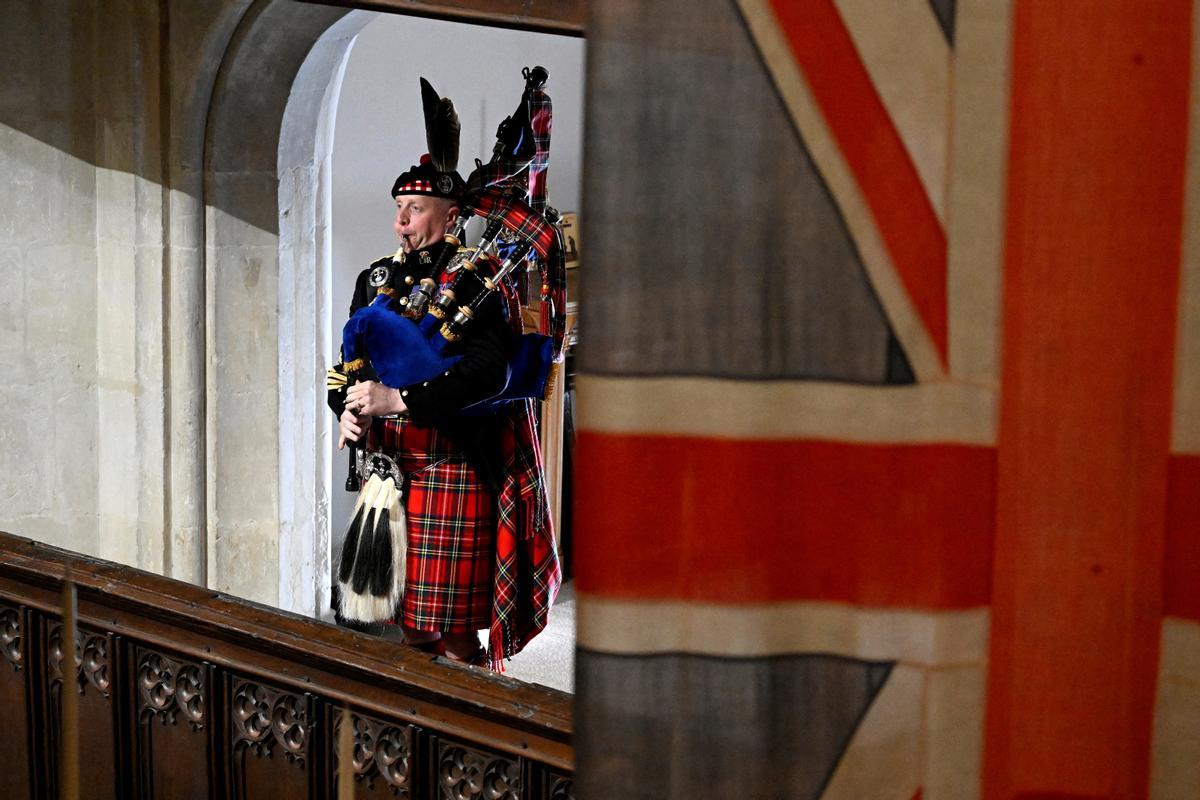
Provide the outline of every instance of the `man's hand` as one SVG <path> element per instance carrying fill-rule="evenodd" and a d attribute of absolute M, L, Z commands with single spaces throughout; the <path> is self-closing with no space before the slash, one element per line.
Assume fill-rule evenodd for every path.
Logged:
<path fill-rule="evenodd" d="M 341 416 L 339 422 L 340 435 L 338 445 L 339 450 L 343 449 L 348 441 L 358 442 L 371 425 L 372 417 L 365 415 L 357 415 L 347 407 Z"/>
<path fill-rule="evenodd" d="M 354 384 L 348 388 L 345 406 L 359 416 L 378 416 L 401 413 L 408 410 L 399 391 L 374 381 L 366 381 Z"/>

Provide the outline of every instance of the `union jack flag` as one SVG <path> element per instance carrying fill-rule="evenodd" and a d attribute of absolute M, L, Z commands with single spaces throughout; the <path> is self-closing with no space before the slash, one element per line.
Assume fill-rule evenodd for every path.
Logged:
<path fill-rule="evenodd" d="M 577 525 L 579 797 L 1023 798 L 1180 797 L 1200 794 L 1196 659 L 1200 638 L 1200 248 L 1200 174 L 1187 157 L 1200 117 L 1190 114 L 1193 3 L 1095 2 L 1081 9 L 1026 0 L 704 0 L 697 3 L 601 3 L 589 30 L 587 350 L 581 352 Z M 629 210 L 668 209 L 677 226 Z"/>

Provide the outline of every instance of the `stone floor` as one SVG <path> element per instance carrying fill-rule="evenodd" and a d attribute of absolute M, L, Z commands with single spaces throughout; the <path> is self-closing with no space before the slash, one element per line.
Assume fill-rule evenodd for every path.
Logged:
<path fill-rule="evenodd" d="M 576 626 L 574 584 L 569 582 L 561 590 L 551 612 L 549 626 L 521 652 L 506 664 L 506 675 L 527 682 L 540 684 L 567 692 L 572 692 L 574 684 L 574 655 Z"/>
<path fill-rule="evenodd" d="M 539 684 L 566 692 L 573 692 L 574 680 L 574 654 L 576 625 L 574 585 L 569 582 L 561 589 L 551 612 L 549 625 L 522 652 L 505 663 L 505 676 L 530 683 Z M 384 638 L 400 640 L 399 629 L 391 625 L 383 627 L 382 634 Z"/>

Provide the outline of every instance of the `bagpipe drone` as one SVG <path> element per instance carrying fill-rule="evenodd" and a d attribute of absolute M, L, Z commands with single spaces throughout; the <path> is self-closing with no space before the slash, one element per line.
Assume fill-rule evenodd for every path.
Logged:
<path fill-rule="evenodd" d="M 523 70 L 526 85 L 518 109 L 501 123 L 490 162 L 479 162 L 465 184 L 457 174 L 459 123 L 451 101 L 438 95 L 423 77 L 421 84 L 431 174 L 442 192 L 458 194 L 459 215 L 427 277 L 403 276 L 408 295 L 399 292 L 393 271 L 403 269 L 403 252 L 373 265 L 368 279 L 376 298 L 353 314 L 342 331 L 342 363 L 329 370 L 330 405 L 340 413 L 348 386 L 360 380 L 376 380 L 392 388 L 410 386 L 446 373 L 463 356 L 456 344 L 471 336 L 473 323 L 504 300 L 504 287 L 529 260 L 535 262 L 540 272 L 542 311 L 538 333 L 516 334 L 502 389 L 458 412 L 466 417 L 500 413 L 514 400 L 545 397 L 552 389 L 555 372 L 560 368 L 565 325 L 565 263 L 556 214 L 544 204 L 552 111 L 544 87 L 548 74 L 541 66 Z M 397 462 L 386 454 L 353 447 L 347 488 L 360 490 L 337 565 L 338 615 L 345 620 L 371 622 L 391 619 L 404 591 L 406 532 L 402 500 L 405 478 Z M 486 218 L 484 233 L 474 248 L 463 247 L 467 224 L 474 215 Z M 435 279 L 448 270 L 454 276 L 440 289 Z M 398 179 L 393 196 L 412 187 Z"/>

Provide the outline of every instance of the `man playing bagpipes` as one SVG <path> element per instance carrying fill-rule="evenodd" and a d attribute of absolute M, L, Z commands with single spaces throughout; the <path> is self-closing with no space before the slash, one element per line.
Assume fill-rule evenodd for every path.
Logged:
<path fill-rule="evenodd" d="M 359 275 L 342 344 L 343 362 L 330 371 L 330 405 L 339 416 L 340 450 L 347 442 L 360 443 L 352 468 L 361 488 L 335 573 L 339 618 L 364 622 L 395 621 L 410 644 L 459 660 L 499 667 L 543 628 L 561 579 L 536 432 L 536 398 L 543 395 L 562 341 L 562 252 L 556 229 L 529 201 L 544 205 L 544 176 L 549 140 L 549 100 L 541 90 L 545 70 L 526 71 L 527 85 L 519 110 L 502 125 L 493 159 L 474 170 L 470 190 L 457 171 L 459 125 L 451 103 L 421 79 L 429 153 L 393 183 L 398 253 L 375 262 Z M 521 316 L 514 278 L 528 256 L 539 261 L 543 276 L 543 335 L 521 334 Z M 475 249 L 461 247 L 465 223 L 474 214 L 488 219 L 482 241 Z M 487 651 L 479 646 L 478 630 L 489 628 Z"/>

